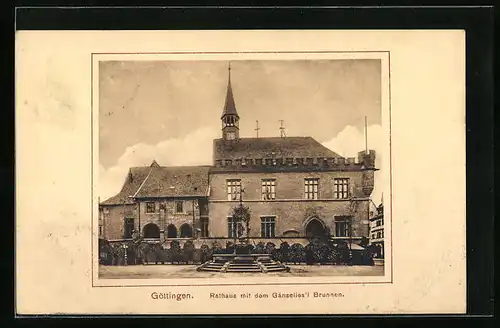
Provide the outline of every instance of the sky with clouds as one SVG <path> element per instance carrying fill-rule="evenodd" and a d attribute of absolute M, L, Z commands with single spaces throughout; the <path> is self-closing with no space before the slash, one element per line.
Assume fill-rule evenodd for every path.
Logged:
<path fill-rule="evenodd" d="M 107 61 L 99 64 L 99 183 L 98 194 L 103 200 L 119 192 L 129 167 L 148 165 L 155 159 L 160 165 L 189 165 L 212 164 L 212 140 L 221 136 L 221 125 L 220 118 L 224 104 L 228 78 L 228 61 Z M 364 128 L 364 116 L 368 121 L 368 147 L 379 151 L 383 146 L 381 120 L 381 65 L 380 60 L 321 60 L 231 61 L 231 79 L 235 101 L 240 120 L 240 137 L 255 137 L 256 120 L 259 120 L 259 136 L 279 136 L 280 120 L 284 120 L 286 136 L 311 136 L 340 155 L 353 158 L 365 147 Z M 377 204 L 381 198 L 381 192 L 376 183 L 373 198 Z"/>

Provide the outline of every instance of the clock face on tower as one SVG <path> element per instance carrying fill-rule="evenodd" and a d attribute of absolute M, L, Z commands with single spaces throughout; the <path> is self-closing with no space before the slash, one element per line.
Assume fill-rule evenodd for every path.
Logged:
<path fill-rule="evenodd" d="M 227 140 L 233 140 L 237 137 L 236 136 L 235 132 L 227 132 L 226 137 Z"/>

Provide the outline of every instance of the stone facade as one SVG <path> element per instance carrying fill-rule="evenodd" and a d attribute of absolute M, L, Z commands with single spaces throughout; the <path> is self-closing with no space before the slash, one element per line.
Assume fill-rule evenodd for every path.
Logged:
<path fill-rule="evenodd" d="M 250 237 L 261 237 L 261 217 L 275 217 L 275 237 L 286 237 L 288 232 L 296 232 L 300 237 L 305 237 L 307 223 L 314 218 L 318 219 L 325 227 L 330 235 L 335 236 L 335 216 L 353 216 L 352 231 L 352 237 L 368 236 L 368 210 L 369 200 L 365 198 L 362 189 L 362 172 L 337 172 L 304 172 L 282 173 L 211 173 L 210 188 L 211 192 L 209 200 L 210 224 L 210 231 L 213 236 L 228 236 L 228 227 L 227 220 L 234 206 L 238 206 L 240 201 L 227 201 L 227 193 L 226 180 L 231 179 L 240 179 L 241 185 L 244 190 L 242 197 L 244 205 L 249 207 L 251 212 Z M 356 212 L 351 210 L 351 201 L 347 199 L 334 199 L 334 178 L 349 178 L 351 189 L 351 195 L 358 200 Z M 304 178 L 319 178 L 317 200 L 304 199 Z M 262 179 L 275 179 L 275 200 L 261 200 L 261 183 Z"/>
<path fill-rule="evenodd" d="M 341 216 L 352 217 L 352 229 L 349 237 L 356 239 L 369 236 L 368 212 L 369 200 L 365 195 L 364 189 L 367 185 L 364 180 L 368 175 L 362 171 L 331 171 L 317 172 L 270 172 L 252 173 L 230 172 L 210 172 L 210 193 L 208 197 L 188 198 L 181 197 L 171 198 L 156 198 L 136 200 L 133 204 L 119 205 L 100 205 L 100 212 L 102 227 L 102 238 L 110 240 L 125 239 L 125 219 L 133 219 L 135 230 L 144 234 L 144 227 L 150 223 L 159 227 L 161 240 L 173 238 L 171 226 L 175 227 L 175 238 L 181 238 L 181 227 L 188 225 L 192 238 L 201 238 L 201 218 L 208 220 L 208 239 L 229 238 L 228 225 L 228 218 L 233 208 L 239 205 L 239 200 L 228 200 L 227 187 L 227 180 L 239 179 L 244 190 L 242 194 L 242 203 L 251 209 L 250 236 L 257 239 L 271 239 L 261 235 L 261 217 L 275 217 L 274 235 L 278 239 L 305 238 L 307 225 L 311 220 L 316 219 L 324 226 L 326 234 L 334 238 L 346 236 L 336 236 L 335 218 Z M 337 178 L 349 179 L 349 199 L 335 199 L 334 190 L 334 181 Z M 318 178 L 318 199 L 304 199 L 304 182 L 305 178 Z M 275 200 L 262 200 L 262 180 L 275 180 Z M 148 203 L 154 204 L 154 212 L 148 211 Z M 182 203 L 182 210 L 178 212 L 178 202 Z"/>
<path fill-rule="evenodd" d="M 127 218 L 133 218 L 136 225 L 134 229 L 138 229 L 137 213 L 135 204 L 129 205 L 101 205 L 99 211 L 101 217 L 100 221 L 102 222 L 102 234 L 99 236 L 108 240 L 120 240 L 124 238 L 125 220 Z"/>
<path fill-rule="evenodd" d="M 126 239 L 125 230 L 125 219 L 133 219 L 134 225 L 134 230 L 141 231 L 144 235 L 144 229 L 146 225 L 151 224 L 157 225 L 162 239 L 167 237 L 168 229 L 169 225 L 172 233 L 172 226 L 175 227 L 175 238 L 181 238 L 181 230 L 187 231 L 191 231 L 191 237 L 196 237 L 196 229 L 200 229 L 200 217 L 208 217 L 208 203 L 206 199 L 148 199 L 138 201 L 132 205 L 100 205 L 100 219 L 103 223 L 102 233 L 101 237 L 108 240 L 117 240 Z M 153 203 L 155 208 L 154 212 L 147 212 L 148 203 Z M 182 211 L 177 212 L 177 205 L 180 201 L 182 204 Z M 187 230 L 182 227 L 186 226 Z"/>

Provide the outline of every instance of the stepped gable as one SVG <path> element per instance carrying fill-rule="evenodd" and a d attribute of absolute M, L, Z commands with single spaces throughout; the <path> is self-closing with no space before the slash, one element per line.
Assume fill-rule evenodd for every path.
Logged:
<path fill-rule="evenodd" d="M 228 143 L 223 139 L 214 139 L 214 161 L 220 160 L 251 159 L 276 158 L 344 158 L 332 151 L 311 137 L 263 137 L 261 138 L 240 138 L 236 143 Z"/>
<path fill-rule="evenodd" d="M 120 192 L 116 195 L 100 203 L 102 205 L 128 205 L 134 204 L 133 200 L 130 196 L 134 195 L 137 191 L 143 182 L 146 178 L 150 171 L 150 167 L 147 166 L 143 167 L 134 167 L 130 168 L 125 181 Z"/>
<path fill-rule="evenodd" d="M 208 192 L 209 184 L 209 177 L 208 177 L 210 166 L 178 166 L 164 167 L 156 164 L 151 166 L 151 171 L 142 185 L 133 196 L 138 198 L 157 197 L 206 197 Z"/>

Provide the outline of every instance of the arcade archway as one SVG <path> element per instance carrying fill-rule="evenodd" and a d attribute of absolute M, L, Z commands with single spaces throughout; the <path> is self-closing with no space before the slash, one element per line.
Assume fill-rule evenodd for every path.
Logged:
<path fill-rule="evenodd" d="M 144 238 L 160 238 L 160 231 L 159 226 L 153 223 L 148 223 L 150 224 L 145 225 L 143 229 L 143 234 Z"/>
<path fill-rule="evenodd" d="M 169 224 L 167 228 L 167 238 L 177 238 L 177 229 L 173 224 Z"/>
<path fill-rule="evenodd" d="M 193 231 L 190 225 L 188 224 L 183 224 L 180 228 L 180 237 L 183 238 L 191 238 L 193 235 Z"/>

